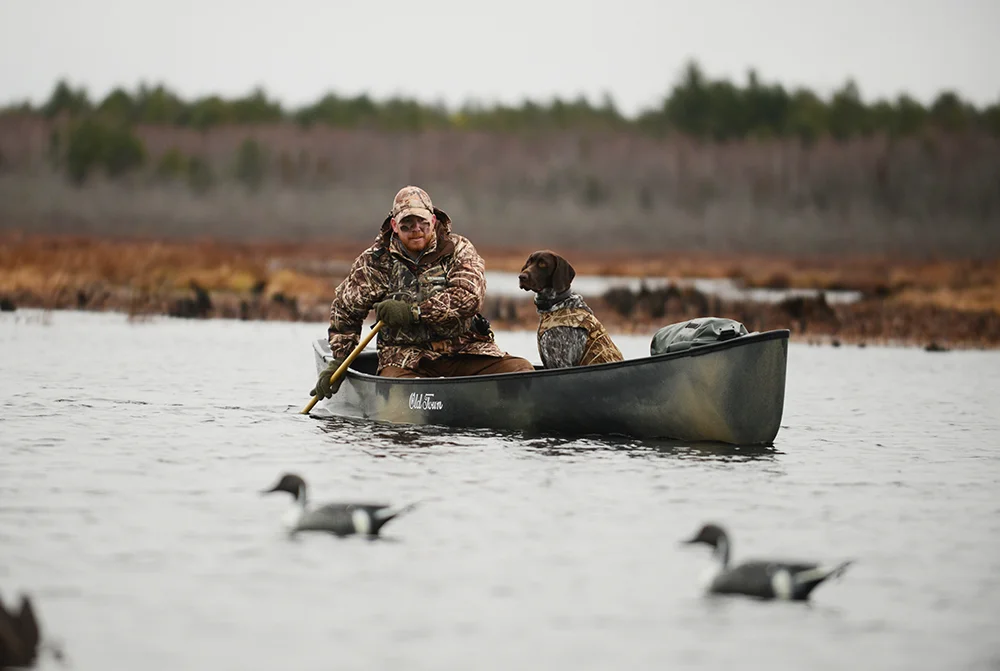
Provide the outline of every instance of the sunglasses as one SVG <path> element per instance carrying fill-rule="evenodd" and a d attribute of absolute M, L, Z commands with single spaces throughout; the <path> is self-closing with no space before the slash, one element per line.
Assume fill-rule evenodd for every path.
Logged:
<path fill-rule="evenodd" d="M 400 232 L 409 233 L 417 228 L 426 229 L 430 227 L 431 223 L 425 220 L 419 219 L 408 221 L 398 223 L 397 227 Z"/>

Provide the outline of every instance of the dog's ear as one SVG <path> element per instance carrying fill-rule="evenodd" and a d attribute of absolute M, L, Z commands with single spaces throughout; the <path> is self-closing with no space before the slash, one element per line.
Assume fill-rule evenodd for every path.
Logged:
<path fill-rule="evenodd" d="M 560 256 L 554 254 L 554 266 L 551 283 L 555 292 L 560 293 L 568 290 L 575 276 L 575 270 L 567 260 Z"/>

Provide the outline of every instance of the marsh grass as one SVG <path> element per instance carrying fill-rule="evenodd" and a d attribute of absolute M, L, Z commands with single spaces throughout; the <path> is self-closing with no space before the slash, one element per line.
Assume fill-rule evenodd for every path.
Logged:
<path fill-rule="evenodd" d="M 587 300 L 612 332 L 644 333 L 670 322 L 711 314 L 738 319 L 752 329 L 790 328 L 798 338 L 868 342 L 949 343 L 955 346 L 1000 347 L 1000 261 L 952 260 L 888 262 L 881 258 L 842 258 L 727 255 L 597 252 L 562 248 L 555 250 L 570 259 L 578 274 L 676 278 L 710 277 L 735 279 L 749 286 L 781 288 L 848 289 L 862 292 L 863 300 L 851 305 L 829 305 L 822 299 L 787 301 L 775 305 L 747 302 L 727 303 L 691 290 L 658 290 L 625 297 L 611 293 Z M 179 316 L 326 321 L 332 293 L 365 243 L 231 243 L 211 240 L 177 241 L 4 234 L 0 238 L 0 295 L 16 306 L 126 311 L 135 318 L 156 313 Z M 528 295 L 523 298 L 488 298 L 484 311 L 497 328 L 535 328 L 537 315 Z M 480 248 L 489 269 L 517 272 L 533 248 Z"/>

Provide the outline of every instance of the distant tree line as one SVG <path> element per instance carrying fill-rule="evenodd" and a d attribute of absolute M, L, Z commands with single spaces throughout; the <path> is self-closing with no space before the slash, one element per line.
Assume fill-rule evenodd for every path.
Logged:
<path fill-rule="evenodd" d="M 751 70 L 744 85 L 707 77 L 696 62 L 688 63 L 660 106 L 646 110 L 633 119 L 624 117 L 608 95 L 596 105 L 582 97 L 571 101 L 556 99 L 547 104 L 526 101 L 520 106 L 466 104 L 458 110 L 398 97 L 378 102 L 368 96 L 344 97 L 331 93 L 306 106 L 288 110 L 261 90 L 230 100 L 213 95 L 187 102 L 163 86 L 141 86 L 131 93 L 119 87 L 97 102 L 84 90 L 61 80 L 40 108 L 25 104 L 6 109 L 51 117 L 87 118 L 118 125 L 155 124 L 207 129 L 220 125 L 265 124 L 293 121 L 305 126 L 321 124 L 344 128 L 362 128 L 390 131 L 417 131 L 433 129 L 466 129 L 490 131 L 606 130 L 632 130 L 660 135 L 676 132 L 706 140 L 721 141 L 749 138 L 796 137 L 808 142 L 825 136 L 841 140 L 881 133 L 897 136 L 914 135 L 929 127 L 951 132 L 982 131 L 1000 135 L 1000 101 L 980 109 L 947 90 L 926 106 L 906 95 L 866 104 L 854 82 L 849 80 L 827 100 L 807 89 L 788 90 L 780 84 L 766 84 Z"/>
<path fill-rule="evenodd" d="M 97 168 L 113 179 L 127 175 L 153 160 L 148 174 L 159 180 L 184 182 L 197 193 L 209 191 L 218 179 L 219 163 L 206 156 L 181 152 L 176 147 L 158 151 L 146 147 L 135 127 L 163 126 L 204 131 L 219 127 L 289 124 L 394 132 L 419 132 L 425 130 L 473 130 L 505 133 L 543 133 L 555 131 L 610 132 L 661 137 L 677 134 L 713 143 L 755 139 L 790 139 L 808 146 L 824 138 L 837 142 L 877 135 L 893 138 L 920 137 L 929 132 L 957 135 L 986 134 L 1000 137 L 1000 101 L 980 109 L 947 90 L 926 106 L 905 94 L 892 101 L 863 102 L 857 86 L 850 80 L 826 99 L 806 89 L 789 90 L 779 84 L 762 82 L 752 70 L 743 85 L 707 77 L 696 62 L 688 63 L 660 105 L 633 118 L 625 118 L 608 95 L 596 105 L 581 97 L 573 101 L 555 100 L 545 104 L 528 101 L 519 106 L 467 104 L 456 110 L 400 97 L 377 102 L 368 96 L 344 97 L 332 93 L 309 105 L 289 110 L 260 89 L 233 100 L 211 95 L 187 102 L 163 86 L 141 86 L 133 93 L 118 87 L 101 100 L 92 100 L 86 91 L 61 80 L 41 107 L 25 104 L 4 109 L 7 114 L 26 114 L 56 120 L 50 139 L 50 160 L 76 184 L 83 184 Z M 228 169 L 231 176 L 254 192 L 262 186 L 272 161 L 268 147 L 249 136 L 238 148 Z M 292 158 L 282 155 L 279 161 L 282 173 L 301 171 Z M 601 196 L 598 188 L 586 188 L 587 197 Z"/>

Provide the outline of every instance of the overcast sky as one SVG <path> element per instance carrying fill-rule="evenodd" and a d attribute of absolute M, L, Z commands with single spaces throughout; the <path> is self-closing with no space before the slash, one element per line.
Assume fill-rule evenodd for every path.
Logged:
<path fill-rule="evenodd" d="M 291 107 L 314 101 L 327 91 L 350 95 L 366 92 L 379 99 L 395 94 L 456 106 L 465 101 L 520 103 L 586 95 L 595 103 L 607 91 L 626 115 L 660 103 L 687 58 L 697 58 L 708 75 L 744 82 L 747 68 L 756 68 L 763 80 L 808 87 L 825 95 L 853 76 L 866 100 L 907 92 L 925 103 L 947 88 L 979 105 L 1000 101 L 1000 0 L 590 0 L 404 1 L 381 0 L 0 0 L 0 103 L 44 100 L 60 77 L 87 88 L 93 99 L 120 85 L 133 90 L 140 82 L 163 83 L 188 99 L 202 94 L 242 95 L 258 85 Z"/>

